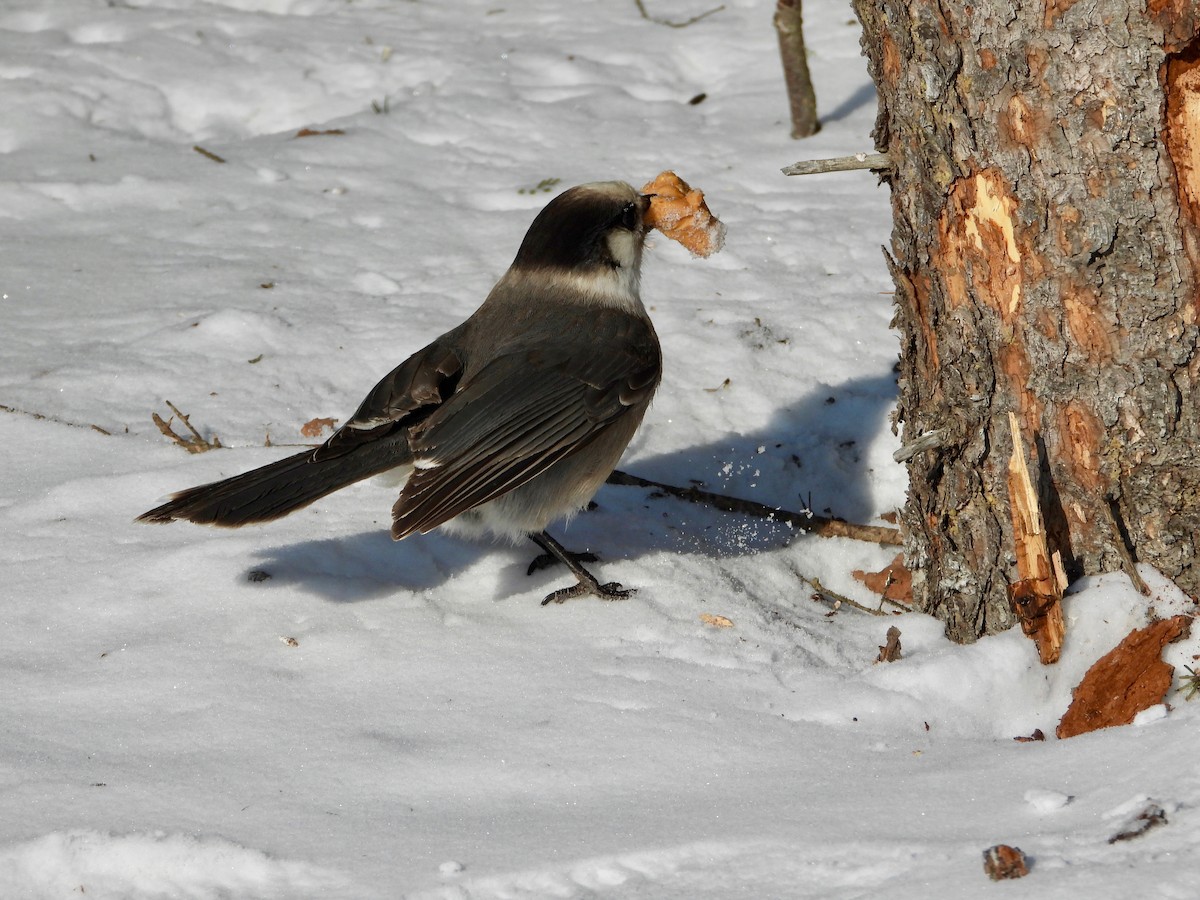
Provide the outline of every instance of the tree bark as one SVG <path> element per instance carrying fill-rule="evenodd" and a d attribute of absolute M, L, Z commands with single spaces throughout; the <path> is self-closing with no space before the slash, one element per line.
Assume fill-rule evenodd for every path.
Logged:
<path fill-rule="evenodd" d="M 965 642 L 1014 624 L 1007 586 L 1018 581 L 1006 481 L 1010 411 L 1016 414 L 1042 506 L 1051 551 L 1060 551 L 1069 578 L 1118 568 L 1131 559 L 1151 563 L 1193 594 L 1200 590 L 1197 542 L 1200 531 L 1200 292 L 1200 20 L 1191 0 L 1040 0 L 855 0 L 870 70 L 879 92 L 875 147 L 889 155 L 894 225 L 889 263 L 896 285 L 896 319 L 902 346 L 898 420 L 906 446 L 929 434 L 908 461 L 910 488 L 901 523 L 917 604 L 946 621 L 949 636 Z"/>

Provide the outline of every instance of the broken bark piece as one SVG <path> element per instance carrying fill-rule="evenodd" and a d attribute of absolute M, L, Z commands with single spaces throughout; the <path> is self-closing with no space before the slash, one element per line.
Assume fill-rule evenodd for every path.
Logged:
<path fill-rule="evenodd" d="M 890 626 L 886 633 L 886 640 L 885 645 L 879 647 L 879 654 L 875 662 L 892 662 L 900 659 L 901 655 L 900 630 L 894 626 Z"/>
<path fill-rule="evenodd" d="M 1160 660 L 1164 646 L 1189 634 L 1192 618 L 1186 615 L 1179 615 L 1131 632 L 1113 649 L 1091 667 L 1073 692 L 1071 703 L 1056 729 L 1057 737 L 1063 739 L 1103 728 L 1129 724 L 1139 712 L 1162 702 L 1171 686 L 1174 668 Z"/>
<path fill-rule="evenodd" d="M 1048 665 L 1059 661 L 1065 630 L 1061 601 L 1064 587 L 1060 562 L 1052 557 L 1048 547 L 1044 523 L 1037 494 L 1033 486 L 1026 459 L 1026 454 L 1016 415 L 1010 412 L 1009 417 L 1013 446 L 1008 468 L 1008 485 L 1015 551 L 1019 581 L 1009 587 L 1009 599 L 1021 623 L 1023 632 L 1034 640 L 1042 663 Z"/>
<path fill-rule="evenodd" d="M 912 592 L 912 576 L 904 564 L 903 554 L 897 554 L 893 560 L 880 571 L 869 573 L 862 570 L 855 570 L 851 573 L 854 578 L 864 584 L 867 588 L 889 600 L 911 606 L 913 601 Z"/>
<path fill-rule="evenodd" d="M 1035 729 L 1029 736 L 1017 736 L 1013 738 L 1014 741 L 1024 743 L 1045 741 L 1045 736 L 1041 729 Z"/>
<path fill-rule="evenodd" d="M 1028 863 L 1021 849 L 1008 845 L 1000 844 L 983 851 L 984 870 L 988 877 L 994 881 L 1024 877 L 1029 874 Z"/>

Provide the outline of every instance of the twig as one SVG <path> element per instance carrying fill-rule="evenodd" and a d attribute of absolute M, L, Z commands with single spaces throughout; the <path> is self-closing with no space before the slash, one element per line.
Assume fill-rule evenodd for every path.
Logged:
<path fill-rule="evenodd" d="M 41 421 L 46 421 L 71 427 L 90 429 L 107 436 L 112 436 L 112 432 L 97 425 L 74 422 L 6 405 L 0 403 L 0 411 L 25 416 Z"/>
<path fill-rule="evenodd" d="M 189 416 L 185 415 L 170 401 L 166 399 L 165 403 L 172 411 L 182 421 L 184 425 L 192 434 L 197 441 L 203 443 L 207 443 L 200 433 L 190 424 Z"/>
<path fill-rule="evenodd" d="M 227 161 L 218 155 L 198 145 L 194 145 L 193 150 L 203 156 L 217 163 L 223 164 Z"/>
<path fill-rule="evenodd" d="M 620 470 L 614 470 L 607 480 L 610 484 L 650 488 L 679 499 L 712 507 L 728 512 L 734 512 L 786 523 L 823 537 L 844 537 L 893 546 L 902 544 L 899 529 L 880 526 L 855 524 L 806 512 L 796 512 L 768 506 L 752 501 L 704 491 L 694 487 L 684 488 L 635 476 Z"/>
<path fill-rule="evenodd" d="M 214 436 L 211 442 L 207 440 L 190 424 L 189 416 L 185 415 L 173 404 L 169 401 L 165 401 L 167 405 L 194 437 L 188 438 L 176 434 L 171 425 L 174 420 L 165 421 L 156 413 L 152 413 L 152 420 L 164 436 L 191 453 L 197 453 L 223 448 L 218 436 Z"/>
<path fill-rule="evenodd" d="M 662 25 L 673 28 L 683 28 L 696 23 L 726 8 L 723 4 L 691 18 L 680 22 L 675 22 L 667 19 L 651 16 L 648 12 L 642 0 L 633 0 L 643 18 L 656 24 Z"/>
<path fill-rule="evenodd" d="M 816 578 L 801 576 L 802 580 L 809 584 L 823 599 L 828 599 L 835 602 L 835 609 L 844 604 L 873 616 L 887 616 L 892 614 L 882 610 L 882 608 L 874 609 L 851 599 L 827 588 Z"/>
<path fill-rule="evenodd" d="M 876 170 L 890 170 L 893 166 L 887 153 L 869 153 L 861 152 L 852 156 L 815 160 L 799 161 L 781 169 L 784 175 L 804 175 L 865 169 Z"/>

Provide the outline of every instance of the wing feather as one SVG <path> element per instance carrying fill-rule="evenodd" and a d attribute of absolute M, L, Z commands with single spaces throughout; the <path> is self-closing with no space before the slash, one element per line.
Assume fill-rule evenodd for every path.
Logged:
<path fill-rule="evenodd" d="M 415 532 L 427 532 L 463 512 L 494 499 L 532 480 L 557 462 L 584 448 L 633 408 L 645 404 L 657 385 L 661 365 L 656 337 L 647 321 L 624 313 L 598 311 L 585 335 L 564 335 L 551 350 L 544 347 L 512 352 L 495 360 L 458 385 L 457 392 L 412 428 L 409 439 L 415 456 L 422 462 L 405 486 L 393 509 L 393 536 L 399 539 Z"/>
<path fill-rule="evenodd" d="M 456 344 L 457 328 L 416 353 L 382 379 L 365 398 L 351 418 L 320 447 L 314 453 L 314 461 L 343 455 L 365 444 L 382 439 L 398 430 L 412 427 L 437 410 L 455 391 L 464 369 L 464 359 Z"/>

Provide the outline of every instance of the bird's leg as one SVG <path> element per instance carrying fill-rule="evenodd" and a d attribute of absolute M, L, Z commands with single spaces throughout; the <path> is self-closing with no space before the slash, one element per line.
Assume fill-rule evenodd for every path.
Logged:
<path fill-rule="evenodd" d="M 530 563 L 527 569 L 527 575 L 531 575 L 538 571 L 551 567 L 560 563 L 559 557 L 549 552 L 544 552 L 535 557 Z M 599 557 L 590 552 L 579 553 L 571 551 L 563 551 L 578 563 L 592 563 L 599 562 Z"/>
<path fill-rule="evenodd" d="M 559 557 L 549 552 L 544 552 L 533 559 L 527 569 L 527 575 L 531 575 L 535 572 L 560 563 Z M 564 551 L 578 562 L 583 563 L 589 562 L 593 563 L 601 561 L 596 555 L 590 552 L 578 553 L 570 551 Z M 594 501 L 589 501 L 586 507 L 588 511 L 594 510 L 597 505 Z"/>
<path fill-rule="evenodd" d="M 538 533 L 532 533 L 528 536 L 550 556 L 566 565 L 579 581 L 576 585 L 555 591 L 545 597 L 542 602 L 543 606 L 553 603 L 562 603 L 568 599 L 591 594 L 607 600 L 627 599 L 636 590 L 623 588 L 619 583 L 613 582 L 602 584 L 583 566 L 581 560 L 585 555 L 573 554 L 565 549 L 545 531 Z"/>

